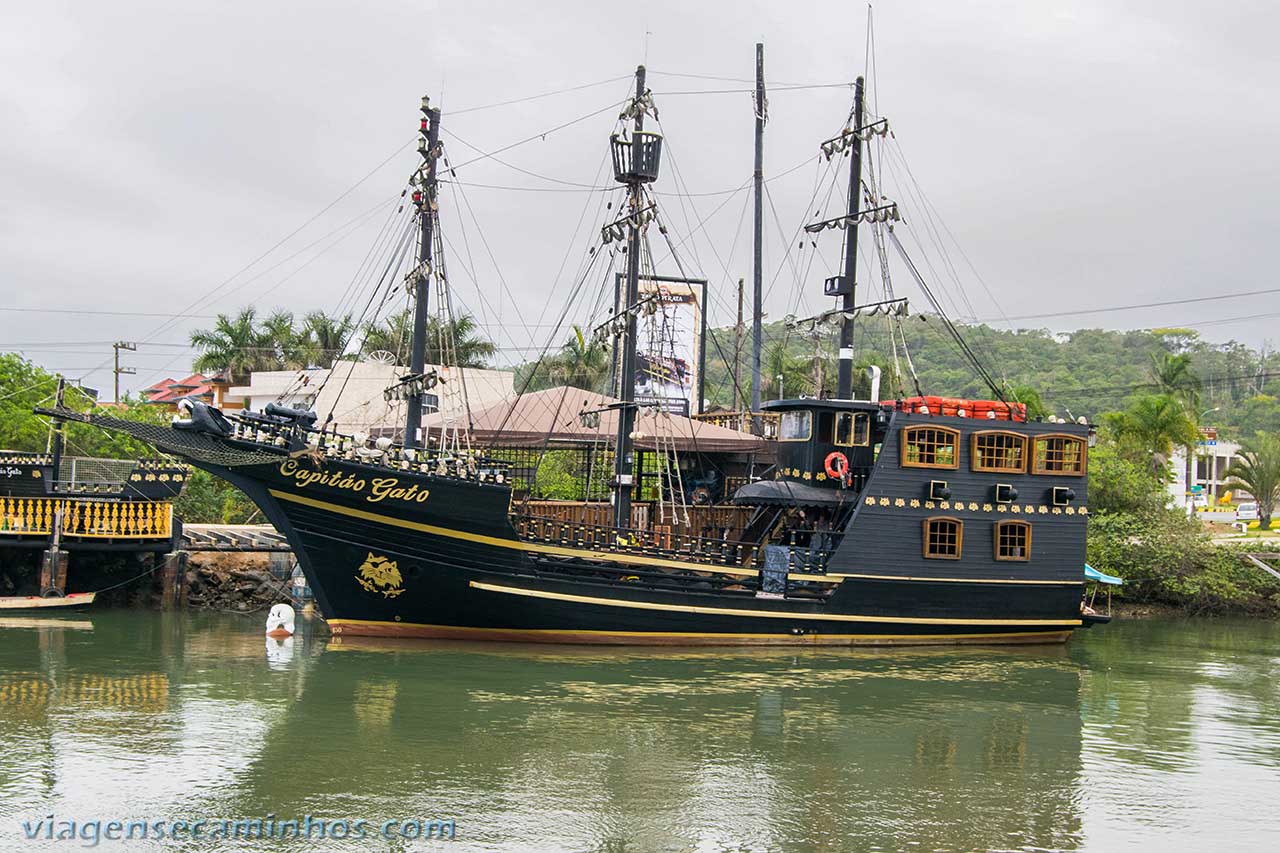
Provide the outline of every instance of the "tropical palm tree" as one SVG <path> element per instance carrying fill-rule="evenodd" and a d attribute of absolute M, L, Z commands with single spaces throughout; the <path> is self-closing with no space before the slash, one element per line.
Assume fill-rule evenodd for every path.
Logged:
<path fill-rule="evenodd" d="M 341 356 L 354 325 L 350 313 L 339 318 L 331 316 L 321 311 L 312 311 L 304 317 L 301 333 L 303 349 L 308 366 L 328 368 Z"/>
<path fill-rule="evenodd" d="M 478 333 L 478 327 L 472 315 L 464 314 L 441 324 L 439 318 L 431 317 L 427 325 L 426 362 L 434 364 L 446 364 L 445 349 L 453 349 L 452 365 L 461 367 L 484 368 L 497 351 L 496 346 L 489 340 Z"/>
<path fill-rule="evenodd" d="M 1190 354 L 1174 354 L 1167 352 L 1152 355 L 1151 374 L 1159 393 L 1176 399 L 1185 404 L 1189 410 L 1198 407 L 1201 383 L 1193 368 Z"/>
<path fill-rule="evenodd" d="M 1175 445 L 1193 445 L 1198 439 L 1198 433 L 1181 402 L 1169 395 L 1150 395 L 1138 399 L 1126 411 L 1105 415 L 1106 421 L 1118 438 L 1150 454 L 1152 470 L 1159 473 L 1166 466 Z"/>
<path fill-rule="evenodd" d="M 473 317 L 466 314 L 443 323 L 436 317 L 429 317 L 426 330 L 426 348 L 425 361 L 429 364 L 443 364 L 447 361 L 454 366 L 481 368 L 487 366 L 489 360 L 497 351 L 495 344 L 477 333 L 478 327 Z M 366 324 L 362 355 L 383 351 L 395 355 L 395 364 L 402 365 L 409 363 L 412 338 L 413 315 L 411 308 L 388 316 L 381 322 Z M 445 359 L 445 349 L 452 349 L 455 357 Z"/>
<path fill-rule="evenodd" d="M 1254 498 L 1258 506 L 1259 526 L 1261 530 L 1269 530 L 1270 520 L 1280 496 L 1280 435 L 1259 432 L 1252 438 L 1242 442 L 1240 451 L 1226 471 L 1230 484 L 1243 486 Z"/>
<path fill-rule="evenodd" d="M 376 321 L 365 323 L 361 355 L 366 356 L 380 352 L 391 353 L 394 357 L 397 365 L 407 364 L 409 360 L 409 350 L 412 338 L 413 312 L 407 309 L 387 316 L 380 322 Z"/>
<path fill-rule="evenodd" d="M 193 362 L 193 369 L 203 373 L 226 372 L 233 383 L 244 384 L 254 370 L 270 369 L 273 365 L 271 356 L 260 348 L 261 338 L 254 306 L 247 306 L 233 317 L 223 314 L 218 314 L 212 329 L 194 331 L 190 337 L 191 345 L 202 352 Z"/>
<path fill-rule="evenodd" d="M 573 325 L 571 334 L 550 366 L 550 374 L 565 385 L 603 393 L 611 375 L 611 363 L 608 347 L 602 343 L 587 340 L 583 330 L 579 325 Z"/>
<path fill-rule="evenodd" d="M 277 310 L 268 316 L 261 324 L 258 334 L 258 347 L 263 354 L 274 361 L 273 369 L 301 369 L 309 366 L 305 338 L 295 327 L 293 313 L 282 310 Z"/>

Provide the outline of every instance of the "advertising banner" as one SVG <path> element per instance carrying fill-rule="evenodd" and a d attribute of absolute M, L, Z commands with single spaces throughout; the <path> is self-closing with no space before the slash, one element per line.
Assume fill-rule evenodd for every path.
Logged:
<path fill-rule="evenodd" d="M 640 278 L 638 302 L 642 305 L 637 320 L 637 351 L 635 385 L 635 401 L 657 404 L 667 411 L 685 416 L 702 412 L 706 282 L 702 280 L 671 279 L 664 277 Z"/>

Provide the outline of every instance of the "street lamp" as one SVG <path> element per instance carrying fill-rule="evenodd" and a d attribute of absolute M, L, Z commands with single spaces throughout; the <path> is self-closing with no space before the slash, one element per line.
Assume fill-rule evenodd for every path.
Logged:
<path fill-rule="evenodd" d="M 783 392 L 783 374 L 779 374 L 775 377 L 779 384 L 779 399 L 785 399 L 785 396 Z"/>

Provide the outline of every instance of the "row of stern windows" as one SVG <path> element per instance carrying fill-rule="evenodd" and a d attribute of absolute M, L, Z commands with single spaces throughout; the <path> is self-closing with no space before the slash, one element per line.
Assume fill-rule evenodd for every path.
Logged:
<path fill-rule="evenodd" d="M 1083 437 L 1061 434 L 1030 436 L 1006 430 L 986 430 L 972 433 L 970 443 L 970 469 L 976 472 L 1073 476 L 1084 476 L 1086 468 L 1087 442 Z M 901 437 L 901 466 L 955 470 L 960 467 L 961 447 L 961 434 L 959 430 L 936 425 L 904 426 Z"/>

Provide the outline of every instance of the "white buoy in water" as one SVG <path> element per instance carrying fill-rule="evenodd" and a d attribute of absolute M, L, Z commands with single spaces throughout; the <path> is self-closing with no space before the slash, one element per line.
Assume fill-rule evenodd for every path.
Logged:
<path fill-rule="evenodd" d="M 266 621 L 266 636 L 273 637 L 289 637 L 293 635 L 295 630 L 294 624 L 295 614 L 293 607 L 286 603 L 280 603 L 272 606 Z"/>

